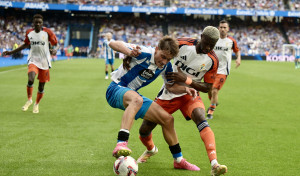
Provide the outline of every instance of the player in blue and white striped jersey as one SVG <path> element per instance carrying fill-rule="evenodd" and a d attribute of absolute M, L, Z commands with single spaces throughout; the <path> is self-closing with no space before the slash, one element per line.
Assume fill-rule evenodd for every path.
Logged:
<path fill-rule="evenodd" d="M 103 52 L 105 60 L 105 79 L 108 79 L 108 66 L 109 64 L 111 68 L 111 72 L 115 71 L 114 70 L 114 65 L 113 67 L 115 56 L 115 54 L 113 49 L 109 47 L 109 43 L 112 41 L 114 41 L 114 39 L 112 39 L 112 35 L 109 31 L 105 36 L 106 38 L 103 43 Z"/>
<path fill-rule="evenodd" d="M 300 58 L 300 43 L 299 41 L 297 46 L 296 44 L 293 51 L 293 55 L 295 56 L 295 69 L 296 69 L 300 68 L 299 62 Z"/>
<path fill-rule="evenodd" d="M 128 56 L 127 57 L 126 61 L 129 61 L 129 69 L 124 68 L 123 64 L 116 70 L 112 74 L 112 82 L 107 89 L 106 96 L 107 101 L 112 107 L 124 110 L 124 113 L 122 119 L 121 128 L 118 134 L 118 142 L 113 152 L 113 156 L 117 157 L 131 155 L 131 150 L 127 147 L 129 136 L 129 131 L 133 125 L 134 119 L 142 118 L 161 125 L 166 142 L 169 144 L 171 152 L 175 160 L 182 157 L 181 149 L 174 129 L 174 120 L 172 116 L 151 100 L 136 92 L 141 88 L 149 84 L 157 78 L 161 74 L 165 74 L 173 71 L 171 63 L 169 61 L 177 55 L 179 51 L 177 41 L 171 37 L 165 36 L 160 40 L 158 45 L 156 48 L 140 46 L 119 41 L 114 41 L 110 42 L 109 46 L 116 51 L 120 52 Z M 168 87 L 170 92 L 177 93 L 187 93 L 192 96 L 196 96 L 196 92 L 195 89 L 184 86 L 174 84 Z M 191 164 L 186 161 L 182 165 L 182 169 L 195 170 L 201 170 L 196 166 Z"/>

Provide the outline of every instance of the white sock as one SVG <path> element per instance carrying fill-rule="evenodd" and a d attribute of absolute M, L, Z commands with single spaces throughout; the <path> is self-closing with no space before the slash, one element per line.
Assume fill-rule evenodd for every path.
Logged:
<path fill-rule="evenodd" d="M 154 145 L 153 149 L 147 151 L 154 152 L 156 147 Z"/>
<path fill-rule="evenodd" d="M 182 156 L 174 159 L 176 160 L 175 161 L 178 163 L 180 163 L 183 158 Z"/>
<path fill-rule="evenodd" d="M 212 167 L 217 164 L 218 164 L 217 160 L 215 159 L 211 161 L 211 165 Z"/>
<path fill-rule="evenodd" d="M 127 133 L 130 133 L 129 130 L 125 129 L 120 129 L 120 131 L 123 131 Z"/>

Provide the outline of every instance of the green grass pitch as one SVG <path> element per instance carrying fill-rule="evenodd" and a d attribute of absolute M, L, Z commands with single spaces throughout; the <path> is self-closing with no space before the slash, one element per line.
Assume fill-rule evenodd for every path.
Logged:
<path fill-rule="evenodd" d="M 32 114 L 32 105 L 27 112 L 22 112 L 21 108 L 26 101 L 27 70 L 25 65 L 12 67 L 0 68 L 0 166 L 0 176 L 30 176 L 52 175 L 57 176 L 108 176 L 113 175 L 113 164 L 115 160 L 112 156 L 112 150 L 114 149 L 123 111 L 111 108 L 106 102 L 105 93 L 110 81 L 104 79 L 104 60 L 96 59 L 74 59 L 54 62 L 51 71 L 51 81 L 46 84 L 44 98 L 40 101 L 40 114 Z M 239 69 L 232 68 L 231 73 L 219 95 L 219 104 L 213 118 L 209 123 L 215 134 L 216 139 L 218 159 L 219 163 L 228 165 L 228 176 L 269 176 L 298 175 L 300 170 L 300 107 L 300 70 L 295 70 L 293 63 L 275 63 L 260 61 L 243 61 Z M 201 168 L 199 172 L 186 171 L 173 169 L 173 160 L 167 145 L 163 138 L 160 125 L 153 132 L 154 141 L 160 152 L 146 163 L 139 165 L 139 176 L 207 176 L 210 172 L 210 166 L 206 152 L 195 124 L 191 121 L 185 121 L 180 112 L 174 114 L 175 120 L 175 126 L 184 157 Z M 138 137 L 138 130 L 142 120 L 138 119 L 130 132 L 129 146 L 133 151 L 132 156 L 137 159 L 145 149 Z M 162 84 L 162 79 L 160 78 L 139 92 L 145 96 L 154 99 Z M 33 98 L 35 99 L 39 80 L 35 80 Z M 206 106 L 210 105 L 206 94 L 201 93 Z M 115 66 L 119 66 L 122 60 L 116 60 Z"/>

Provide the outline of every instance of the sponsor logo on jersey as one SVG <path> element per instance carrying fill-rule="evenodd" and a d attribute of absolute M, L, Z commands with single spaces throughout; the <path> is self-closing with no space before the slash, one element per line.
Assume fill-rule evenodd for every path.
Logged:
<path fill-rule="evenodd" d="M 205 64 L 202 64 L 199 69 L 201 71 L 205 66 Z"/>
<path fill-rule="evenodd" d="M 43 45 L 44 47 L 45 43 L 44 41 L 30 41 L 30 44 L 33 45 Z"/>
<path fill-rule="evenodd" d="M 179 67 L 180 67 L 181 70 L 186 72 L 187 73 L 196 77 L 198 77 L 200 73 L 201 72 L 199 72 L 194 69 L 189 67 L 182 62 L 178 60 L 179 61 L 176 61 L 175 65 Z"/>
<path fill-rule="evenodd" d="M 154 75 L 154 73 L 149 69 L 145 69 L 143 70 L 142 70 L 139 72 L 140 76 L 146 79 L 151 79 Z"/>
<path fill-rule="evenodd" d="M 182 56 L 180 56 L 181 59 L 186 60 L 186 55 Z"/>
<path fill-rule="evenodd" d="M 230 50 L 226 47 L 218 46 L 217 46 L 213 49 L 217 50 L 226 51 Z"/>

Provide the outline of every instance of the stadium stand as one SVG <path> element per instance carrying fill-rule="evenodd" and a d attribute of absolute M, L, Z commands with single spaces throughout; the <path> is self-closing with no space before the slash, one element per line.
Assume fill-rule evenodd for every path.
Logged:
<path fill-rule="evenodd" d="M 79 1 L 71 0 L 41 0 L 43 1 L 37 0 L 22 0 L 24 1 L 19 0 L 19 2 L 34 2 L 55 3 L 66 4 L 71 3 L 69 4 L 92 5 L 107 5 L 130 6 L 166 6 L 166 5 L 179 8 L 187 8 L 185 7 L 194 8 L 211 8 L 234 9 L 263 9 L 270 10 L 268 9 L 279 10 L 284 10 L 286 5 L 290 4 L 290 7 L 296 10 L 299 9 L 299 2 L 294 0 L 290 0 L 293 1 L 285 4 L 283 0 L 248 0 L 244 1 L 234 0 L 171 0 L 167 3 L 163 0 L 114 0 L 110 1 L 100 0 L 77 0 Z"/>
<path fill-rule="evenodd" d="M 265 55 L 266 51 L 273 54 L 280 54 L 283 43 L 294 43 L 300 40 L 299 27 L 299 18 L 280 17 L 280 21 L 276 17 L 272 18 L 259 17 L 254 22 L 253 17 L 239 17 L 233 16 L 229 17 L 221 16 L 214 16 L 210 18 L 194 15 L 180 15 L 176 14 L 172 15 L 153 14 L 117 13 L 107 13 L 103 12 L 99 14 L 99 18 L 93 16 L 93 12 L 66 12 L 60 11 L 51 16 L 52 12 L 42 12 L 46 14 L 44 26 L 52 29 L 58 38 L 62 53 L 66 45 L 66 37 L 72 32 L 68 29 L 71 25 L 84 25 L 88 19 L 95 27 L 93 35 L 97 42 L 90 48 L 79 46 L 82 54 L 92 50 L 91 54 L 100 57 L 101 46 L 105 32 L 112 32 L 114 40 L 122 40 L 131 43 L 135 43 L 147 46 L 156 46 L 158 39 L 167 34 L 176 37 L 188 37 L 199 38 L 204 26 L 211 25 L 217 26 L 220 20 L 226 18 L 230 21 L 231 30 L 230 35 L 235 37 L 241 49 L 242 55 Z M 246 3 L 235 0 L 220 0 L 216 1 L 192 0 L 175 1 L 171 0 L 169 5 L 177 7 L 224 8 L 249 9 L 274 9 L 278 10 L 291 9 L 299 9 L 299 1 L 292 0 L 288 1 L 278 0 L 273 0 L 269 1 L 263 0 L 247 0 Z M 9 9 L 0 18 L 0 49 L 8 50 L 13 48 L 14 44 L 20 45 L 23 42 L 26 30 L 31 27 L 31 21 L 30 16 L 36 11 L 24 11 Z M 79 1 L 69 0 L 46 0 L 42 1 L 32 0 L 24 0 L 19 2 L 69 3 L 74 4 L 105 5 L 122 5 L 145 6 L 164 6 L 166 3 L 162 0 L 125 0 L 127 1 L 115 0 L 110 2 L 102 0 L 83 0 Z M 61 18 L 61 16 L 66 16 L 66 18 Z M 73 44 L 74 48 L 77 46 Z"/>

